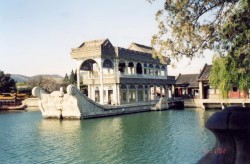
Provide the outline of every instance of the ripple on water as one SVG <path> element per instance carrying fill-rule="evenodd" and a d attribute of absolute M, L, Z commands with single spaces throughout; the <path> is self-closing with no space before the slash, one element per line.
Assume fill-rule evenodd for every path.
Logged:
<path fill-rule="evenodd" d="M 0 143 L 1 147 L 0 152 L 0 162 L 3 163 L 186 163 L 194 163 L 202 157 L 204 148 L 209 149 L 214 145 L 215 141 L 214 137 L 211 132 L 204 128 L 205 121 L 214 112 L 191 109 L 182 111 L 173 111 L 153 112 L 98 119 L 82 120 L 83 121 L 75 120 L 52 120 L 42 119 L 40 112 L 25 112 L 0 115 Z"/>

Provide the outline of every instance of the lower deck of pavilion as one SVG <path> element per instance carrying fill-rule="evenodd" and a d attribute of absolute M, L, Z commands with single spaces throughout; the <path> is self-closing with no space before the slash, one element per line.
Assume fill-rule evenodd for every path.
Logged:
<path fill-rule="evenodd" d="M 169 92 L 168 85 L 162 85 L 144 84 L 140 85 L 134 84 L 104 84 L 103 87 L 103 97 L 101 94 L 101 85 L 88 85 L 87 89 L 86 94 L 92 100 L 101 104 L 118 105 L 136 103 L 144 102 L 148 102 L 161 99 L 159 98 L 162 97 L 168 97 Z"/>

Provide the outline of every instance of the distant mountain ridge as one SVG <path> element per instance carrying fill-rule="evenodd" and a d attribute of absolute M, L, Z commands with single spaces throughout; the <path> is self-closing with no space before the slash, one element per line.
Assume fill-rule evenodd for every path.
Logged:
<path fill-rule="evenodd" d="M 61 76 L 56 74 L 48 75 L 50 74 L 44 74 L 32 76 L 28 76 L 17 74 L 11 74 L 11 78 L 18 82 L 26 82 L 33 78 L 40 76 L 51 78 L 52 78 L 58 81 L 62 80 L 64 77 Z"/>

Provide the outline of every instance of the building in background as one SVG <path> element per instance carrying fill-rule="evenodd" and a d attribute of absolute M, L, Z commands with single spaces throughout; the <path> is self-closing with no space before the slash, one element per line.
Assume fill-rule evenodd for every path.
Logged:
<path fill-rule="evenodd" d="M 177 78 L 175 83 L 174 88 L 175 97 L 193 98 L 198 98 L 199 94 L 199 87 L 198 83 L 197 78 L 199 74 L 179 74 Z"/>
<path fill-rule="evenodd" d="M 197 79 L 199 84 L 200 99 L 218 99 L 223 97 L 221 95 L 219 89 L 215 89 L 214 87 L 209 84 L 209 77 L 212 67 L 212 65 L 209 65 L 205 64 Z M 248 93 L 244 91 L 240 91 L 238 86 L 234 85 L 236 86 L 233 86 L 232 90 L 228 92 L 228 98 L 231 99 L 244 99 L 249 98 L 249 93 Z"/>

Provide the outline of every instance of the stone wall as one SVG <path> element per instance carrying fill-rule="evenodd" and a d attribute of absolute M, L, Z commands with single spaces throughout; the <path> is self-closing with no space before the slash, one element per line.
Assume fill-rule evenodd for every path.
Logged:
<path fill-rule="evenodd" d="M 38 107 L 38 98 L 29 98 L 24 100 L 23 99 L 22 104 L 27 105 L 27 107 Z"/>
<path fill-rule="evenodd" d="M 184 99 L 184 107 L 189 108 L 201 108 L 200 100 L 198 99 Z"/>

